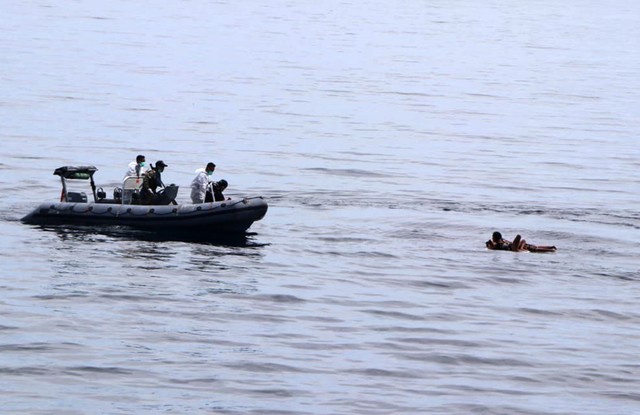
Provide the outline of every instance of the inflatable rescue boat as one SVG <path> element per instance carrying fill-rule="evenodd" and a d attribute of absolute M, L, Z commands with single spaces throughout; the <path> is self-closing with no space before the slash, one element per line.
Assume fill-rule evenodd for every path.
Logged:
<path fill-rule="evenodd" d="M 140 190 L 142 186 L 142 177 L 126 177 L 121 188 L 114 189 L 114 198 L 108 199 L 101 187 L 97 189 L 92 175 L 99 169 L 93 166 L 66 166 L 55 169 L 54 174 L 61 178 L 62 186 L 60 201 L 42 203 L 22 219 L 23 223 L 39 225 L 65 225 L 124 226 L 154 231 L 167 231 L 192 232 L 199 235 L 208 234 L 213 237 L 246 231 L 254 222 L 264 218 L 269 205 L 261 196 L 195 204 L 177 204 L 175 200 L 179 187 L 171 184 L 158 192 L 153 205 L 140 205 Z M 85 192 L 72 191 L 68 189 L 68 181 L 89 181 L 94 201 L 89 201 Z"/>

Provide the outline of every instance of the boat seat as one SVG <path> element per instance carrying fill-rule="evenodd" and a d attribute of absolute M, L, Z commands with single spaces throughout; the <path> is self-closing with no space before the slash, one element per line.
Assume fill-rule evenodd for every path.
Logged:
<path fill-rule="evenodd" d="M 156 196 L 153 205 L 163 205 L 176 204 L 175 201 L 178 191 L 179 187 L 174 184 L 170 184 L 172 185 L 167 186 L 159 191 Z"/>
<path fill-rule="evenodd" d="M 138 194 L 143 182 L 143 178 L 135 176 L 130 176 L 125 178 L 123 182 L 122 193 L 122 204 L 132 204 L 138 200 L 137 195 Z"/>
<path fill-rule="evenodd" d="M 123 184 L 123 189 L 126 190 L 134 190 L 139 189 L 142 187 L 143 181 L 143 177 L 129 176 L 124 179 Z"/>
<path fill-rule="evenodd" d="M 85 192 L 67 192 L 66 199 L 67 202 L 76 203 L 87 203 L 88 200 Z"/>
<path fill-rule="evenodd" d="M 99 199 L 98 198 L 97 203 L 104 204 L 119 204 L 121 203 L 121 199 L 111 199 L 105 198 L 103 199 Z"/>

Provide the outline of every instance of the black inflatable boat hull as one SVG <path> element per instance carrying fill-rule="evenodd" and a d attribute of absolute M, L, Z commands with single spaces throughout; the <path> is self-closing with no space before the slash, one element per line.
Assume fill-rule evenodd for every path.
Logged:
<path fill-rule="evenodd" d="M 103 203 L 71 203 L 67 202 L 51 203 L 43 203 L 22 219 L 23 223 L 41 225 L 54 225 L 58 224 L 71 225 L 124 226 L 155 231 L 172 230 L 203 232 L 245 232 L 254 222 L 264 218 L 269 204 L 261 197 L 242 199 L 200 204 L 164 205 L 147 206 L 143 205 L 127 205 Z"/>

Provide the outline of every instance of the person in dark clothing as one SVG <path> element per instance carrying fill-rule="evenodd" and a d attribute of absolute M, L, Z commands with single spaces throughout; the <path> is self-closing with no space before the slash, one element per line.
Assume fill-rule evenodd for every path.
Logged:
<path fill-rule="evenodd" d="M 141 191 L 142 203 L 146 205 L 152 205 L 155 203 L 157 191 L 156 191 L 158 187 L 164 187 L 161 177 L 161 174 L 168 165 L 161 160 L 157 161 L 155 168 L 152 164 L 151 169 L 144 174 Z"/>
<path fill-rule="evenodd" d="M 209 188 L 206 193 L 205 199 L 205 203 L 216 201 L 216 202 L 226 200 L 222 192 L 228 187 L 228 182 L 223 179 L 219 181 L 211 183 Z"/>
<path fill-rule="evenodd" d="M 217 201 L 221 201 L 225 200 L 225 198 L 222 192 L 228 187 L 228 184 L 226 180 L 222 179 L 221 180 L 213 184 L 212 189 L 213 187 L 213 192 L 214 200 Z"/>

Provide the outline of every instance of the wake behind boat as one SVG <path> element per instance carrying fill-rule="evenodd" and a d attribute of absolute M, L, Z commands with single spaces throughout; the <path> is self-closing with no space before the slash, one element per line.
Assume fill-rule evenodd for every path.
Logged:
<path fill-rule="evenodd" d="M 244 232 L 255 222 L 263 218 L 267 212 L 268 204 L 261 196 L 196 204 L 176 204 L 175 199 L 179 187 L 174 185 L 168 186 L 159 192 L 154 205 L 139 205 L 139 190 L 142 184 L 142 177 L 128 177 L 124 180 L 122 189 L 114 189 L 114 198 L 108 200 L 102 188 L 97 189 L 93 177 L 98 168 L 91 166 L 66 166 L 55 169 L 54 174 L 61 178 L 62 190 L 60 201 L 42 203 L 22 219 L 23 223 L 41 225 L 67 225 L 124 226 L 154 231 L 167 232 L 177 231 L 181 233 L 207 234 L 213 237 L 223 237 L 233 233 Z M 85 192 L 69 191 L 67 180 L 76 181 L 89 181 L 94 202 L 89 202 Z"/>

